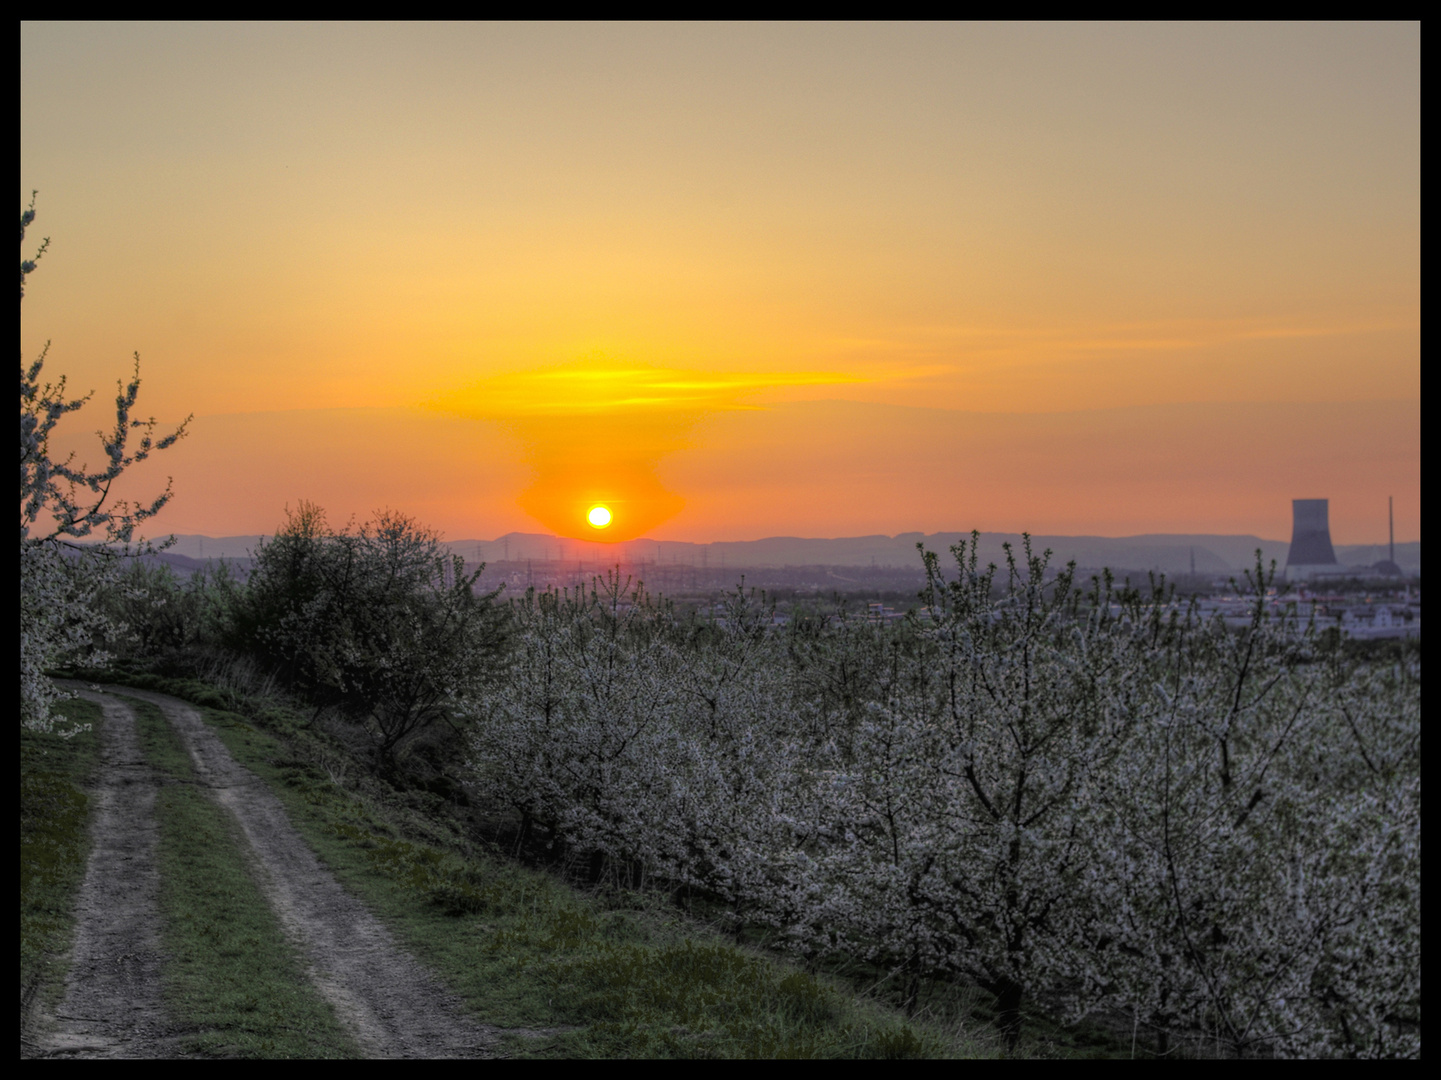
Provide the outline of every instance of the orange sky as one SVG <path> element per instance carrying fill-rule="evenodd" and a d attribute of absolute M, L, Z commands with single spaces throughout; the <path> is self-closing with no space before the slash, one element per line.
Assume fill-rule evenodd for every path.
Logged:
<path fill-rule="evenodd" d="M 1397 538 L 1419 538 L 1419 27 L 1389 25 L 411 26 L 135 25 L 22 23 L 21 196 L 41 190 L 30 245 L 53 238 L 22 307 L 22 357 L 53 339 L 49 368 L 98 400 L 68 422 L 71 446 L 103 422 L 103 399 L 140 350 L 144 409 L 167 421 L 195 413 L 190 437 L 135 476 L 137 496 L 174 476 L 176 497 L 156 529 L 223 535 L 269 531 L 300 497 L 320 501 L 335 521 L 390 505 L 460 539 L 521 531 L 699 540 L 977 528 L 1061 533 L 1236 532 L 1286 538 L 1292 497 L 1328 497 L 1337 542 L 1384 540 L 1386 495 L 1396 495 Z M 601 535 L 583 517 L 596 501 L 612 506 L 615 523 Z"/>

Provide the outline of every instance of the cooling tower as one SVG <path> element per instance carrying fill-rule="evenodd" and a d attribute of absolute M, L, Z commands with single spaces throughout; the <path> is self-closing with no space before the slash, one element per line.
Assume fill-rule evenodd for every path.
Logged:
<path fill-rule="evenodd" d="M 1290 580 L 1304 580 L 1326 573 L 1335 574 L 1339 569 L 1329 533 L 1328 499 L 1295 499 L 1293 503 L 1293 533 L 1286 566 L 1286 577 Z"/>

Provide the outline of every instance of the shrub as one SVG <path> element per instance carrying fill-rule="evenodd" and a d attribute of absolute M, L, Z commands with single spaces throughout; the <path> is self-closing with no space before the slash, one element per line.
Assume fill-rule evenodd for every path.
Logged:
<path fill-rule="evenodd" d="M 358 529 L 329 530 L 322 509 L 303 501 L 269 543 L 262 543 L 247 584 L 237 597 L 231 641 L 277 671 L 285 683 L 319 708 L 333 707 L 365 726 L 382 761 L 390 762 L 401 743 L 435 722 L 452 720 L 459 701 L 480 691 L 503 639 L 503 619 L 493 603 L 495 593 L 477 595 L 474 587 L 483 566 L 467 573 L 462 559 L 444 555 L 438 536 L 403 515 L 384 511 Z"/>

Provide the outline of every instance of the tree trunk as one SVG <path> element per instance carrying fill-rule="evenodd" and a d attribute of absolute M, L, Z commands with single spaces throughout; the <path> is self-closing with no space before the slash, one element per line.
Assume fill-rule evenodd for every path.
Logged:
<path fill-rule="evenodd" d="M 1001 981 L 996 992 L 998 1007 L 998 1026 L 1005 1040 L 1007 1056 L 1014 1054 L 1018 1043 L 1021 1025 L 1021 1007 L 1023 995 L 1023 987 L 1018 983 L 1007 979 Z"/>
<path fill-rule="evenodd" d="M 919 1004 L 921 973 L 920 953 L 916 948 L 908 960 L 906 966 L 906 981 L 904 985 L 904 1006 L 908 1018 L 914 1018 Z"/>

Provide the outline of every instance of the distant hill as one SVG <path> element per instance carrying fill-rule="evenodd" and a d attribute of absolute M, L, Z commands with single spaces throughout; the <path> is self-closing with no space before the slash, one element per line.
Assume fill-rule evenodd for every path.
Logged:
<path fill-rule="evenodd" d="M 215 558 L 239 559 L 248 557 L 265 537 L 257 534 L 214 538 L 200 535 L 177 535 L 175 544 L 165 553 L 200 560 Z"/>
<path fill-rule="evenodd" d="M 1345 566 L 1371 566 L 1381 561 L 1389 559 L 1388 546 L 1384 544 L 1373 545 L 1335 545 L 1334 549 L 1339 563 Z M 1407 574 L 1420 574 L 1420 542 L 1395 544 L 1395 561 Z"/>
<path fill-rule="evenodd" d="M 556 561 L 643 563 L 720 567 L 836 566 L 909 568 L 919 566 L 917 542 L 949 559 L 949 547 L 962 540 L 969 542 L 969 533 L 949 532 L 926 535 L 919 532 L 833 539 L 782 537 L 703 544 L 643 539 L 612 545 L 572 540 L 541 534 L 512 533 L 494 540 L 451 541 L 450 548 L 467 558 L 489 562 Z M 1032 549 L 1037 553 L 1051 549 L 1053 565 L 1075 560 L 1080 568 L 1155 569 L 1170 574 L 1187 573 L 1194 563 L 1197 573 L 1232 573 L 1253 567 L 1258 548 L 1266 562 L 1273 559 L 1284 568 L 1289 542 L 1242 535 L 1186 534 L 1149 534 L 1123 538 L 1043 535 L 1032 536 Z M 1021 534 L 981 533 L 980 560 L 1001 563 L 1007 541 L 1019 555 L 1023 541 Z M 1339 546 L 1336 554 L 1343 565 L 1369 565 L 1385 557 L 1385 547 Z M 1419 573 L 1420 543 L 1397 544 L 1397 562 Z"/>

